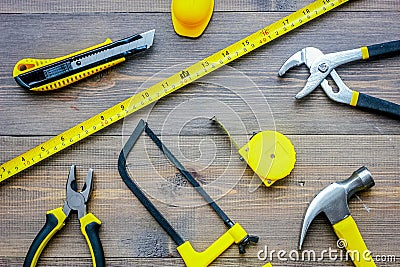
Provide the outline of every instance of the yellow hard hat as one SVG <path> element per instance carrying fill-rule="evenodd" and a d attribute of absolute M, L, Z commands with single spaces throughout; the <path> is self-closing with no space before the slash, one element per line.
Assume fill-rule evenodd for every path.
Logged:
<path fill-rule="evenodd" d="M 212 16 L 213 11 L 214 7 L 214 0 L 172 0 L 171 9 L 173 26 L 177 34 L 188 37 L 192 37 L 194 38 L 199 36 L 203 33 L 209 22 Z"/>

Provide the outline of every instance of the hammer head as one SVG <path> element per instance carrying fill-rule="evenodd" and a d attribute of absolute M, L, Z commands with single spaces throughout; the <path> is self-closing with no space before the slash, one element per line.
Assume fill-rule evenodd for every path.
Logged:
<path fill-rule="evenodd" d="M 332 225 L 333 225 L 341 221 L 350 215 L 350 211 L 348 205 L 348 200 L 356 193 L 370 188 L 375 185 L 372 175 L 366 167 L 361 167 L 356 171 L 345 181 L 333 183 L 325 188 L 319 193 L 315 197 L 310 204 L 306 212 L 303 222 L 300 239 L 299 248 L 301 249 L 305 236 L 310 225 L 314 218 L 321 213 L 324 213 L 327 217 Z"/>

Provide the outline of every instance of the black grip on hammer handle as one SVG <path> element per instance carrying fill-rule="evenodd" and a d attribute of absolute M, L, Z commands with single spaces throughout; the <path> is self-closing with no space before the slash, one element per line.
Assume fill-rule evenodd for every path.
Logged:
<path fill-rule="evenodd" d="M 358 101 L 357 102 L 356 106 L 358 107 L 367 109 L 377 111 L 377 113 L 382 113 L 391 117 L 398 119 L 400 119 L 400 105 L 381 99 L 365 94 L 361 93 L 359 93 Z"/>
<path fill-rule="evenodd" d="M 393 41 L 384 43 L 367 46 L 369 55 L 369 58 L 372 58 L 384 55 L 398 53 L 400 52 L 400 40 L 396 40 L 398 41 Z"/>
<path fill-rule="evenodd" d="M 32 243 L 26 256 L 24 262 L 23 267 L 32 267 L 36 266 L 36 265 L 41 253 L 47 244 L 48 242 L 57 231 L 62 228 L 65 218 L 57 218 L 54 213 L 50 212 L 46 214 L 46 223 L 37 235 Z M 60 226 L 58 221 L 61 220 L 62 224 Z M 58 224 L 59 225 L 58 229 L 57 228 Z"/>

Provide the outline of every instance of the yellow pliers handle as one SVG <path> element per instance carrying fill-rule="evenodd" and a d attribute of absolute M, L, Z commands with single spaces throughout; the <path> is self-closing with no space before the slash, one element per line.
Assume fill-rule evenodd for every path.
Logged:
<path fill-rule="evenodd" d="M 58 208 L 47 212 L 46 217 L 46 223 L 35 238 L 30 247 L 25 259 L 23 266 L 26 267 L 35 267 L 43 250 L 51 239 L 65 224 L 67 216 L 63 211 L 62 207 Z M 104 255 L 102 245 L 99 238 L 98 231 L 101 224 L 100 220 L 91 213 L 84 215 L 80 220 L 82 233 L 87 241 L 90 251 L 94 267 L 101 267 L 105 266 Z"/>
<path fill-rule="evenodd" d="M 101 221 L 91 213 L 87 213 L 84 217 L 80 218 L 81 231 L 85 238 L 89 248 L 92 257 L 93 267 L 101 267 L 105 266 L 105 261 L 103 249 L 99 236 L 99 229 L 101 225 Z"/>
<path fill-rule="evenodd" d="M 37 235 L 32 243 L 26 256 L 23 267 L 32 267 L 36 266 L 38 260 L 43 250 L 52 237 L 65 225 L 65 221 L 67 216 L 63 211 L 61 207 L 56 209 L 48 211 L 46 215 L 46 223 Z"/>

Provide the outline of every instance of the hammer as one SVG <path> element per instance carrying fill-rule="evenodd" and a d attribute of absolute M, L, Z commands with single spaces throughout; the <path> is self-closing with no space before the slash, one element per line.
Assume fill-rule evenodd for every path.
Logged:
<path fill-rule="evenodd" d="M 366 167 L 362 167 L 352 173 L 351 177 L 341 182 L 335 182 L 325 188 L 319 193 L 315 197 L 310 204 L 306 212 L 303 222 L 299 245 L 300 250 L 308 229 L 311 223 L 316 216 L 323 212 L 327 217 L 332 225 L 334 230 L 342 245 L 345 247 L 355 266 L 360 267 L 371 267 L 376 266 L 366 245 L 360 233 L 356 223 L 351 215 L 348 204 L 348 200 L 356 193 L 370 188 L 375 185 L 372 175 Z"/>

